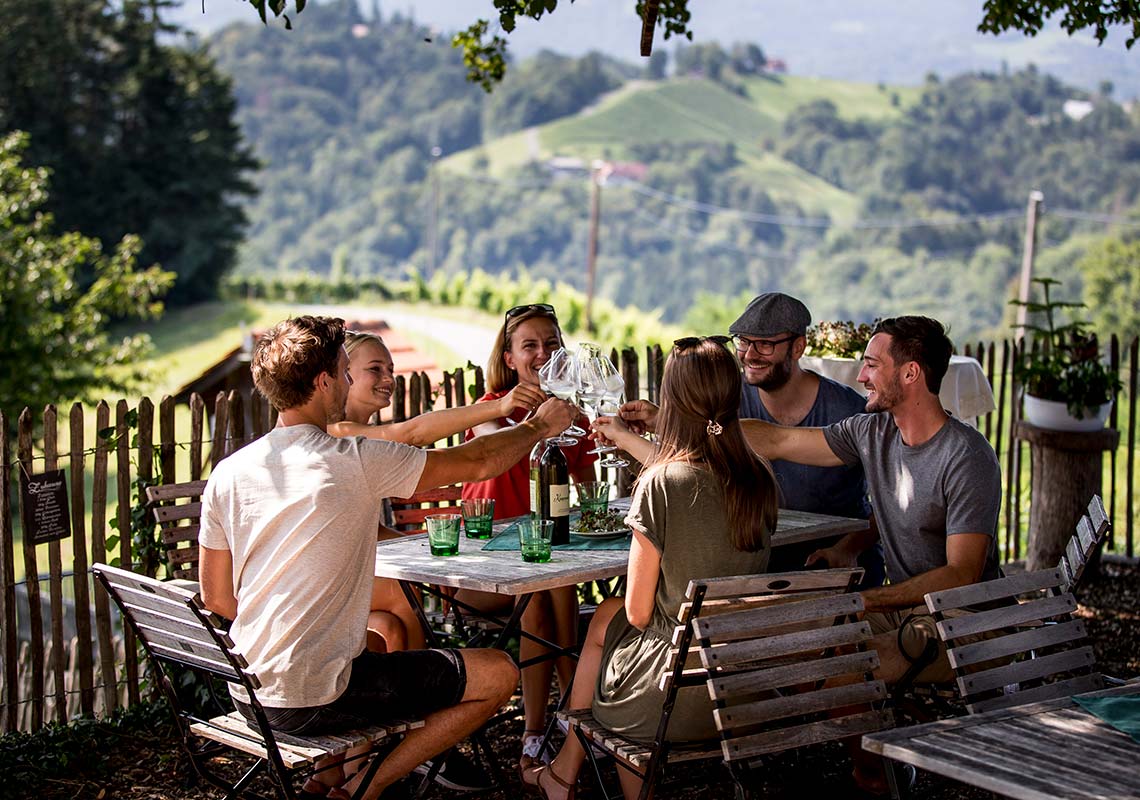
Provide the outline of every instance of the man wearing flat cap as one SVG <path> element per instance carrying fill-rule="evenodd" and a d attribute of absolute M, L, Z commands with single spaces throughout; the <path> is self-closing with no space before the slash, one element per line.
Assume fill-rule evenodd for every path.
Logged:
<path fill-rule="evenodd" d="M 854 389 L 800 367 L 799 360 L 806 348 L 806 331 L 811 322 L 811 313 L 801 301 L 784 293 L 772 292 L 756 296 L 729 329 L 744 371 L 739 418 L 757 419 L 795 427 L 823 427 L 864 411 L 866 400 Z M 780 460 L 771 462 L 781 490 L 780 508 L 868 519 L 871 513 L 862 466 L 816 467 Z M 773 554 L 773 571 L 801 569 L 816 549 L 810 542 L 799 546 L 785 547 Z M 883 578 L 883 558 L 880 545 L 874 544 L 859 559 L 865 570 L 863 587 L 881 585 Z"/>

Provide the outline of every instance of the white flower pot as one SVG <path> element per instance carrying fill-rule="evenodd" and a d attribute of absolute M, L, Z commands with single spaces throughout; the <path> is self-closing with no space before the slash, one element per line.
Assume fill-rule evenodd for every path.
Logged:
<path fill-rule="evenodd" d="M 1104 428 L 1112 407 L 1112 400 L 1096 408 L 1086 408 L 1081 419 L 1071 416 L 1066 403 L 1038 398 L 1027 394 L 1024 398 L 1024 420 L 1038 427 L 1051 430 L 1082 432 L 1094 432 Z"/>

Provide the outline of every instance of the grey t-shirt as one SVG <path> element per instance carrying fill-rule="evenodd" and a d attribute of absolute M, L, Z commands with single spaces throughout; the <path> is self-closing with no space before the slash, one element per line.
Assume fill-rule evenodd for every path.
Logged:
<path fill-rule="evenodd" d="M 928 442 L 912 447 L 905 445 L 892 416 L 886 412 L 856 415 L 822 429 L 830 449 L 846 464 L 862 463 L 885 552 L 887 576 L 893 584 L 946 565 L 946 536 L 962 533 L 984 533 L 994 537 L 980 581 L 999 577 L 996 533 L 1001 497 L 1000 467 L 994 451 L 981 432 L 950 416 L 942 427 Z"/>
<path fill-rule="evenodd" d="M 872 511 L 867 499 L 864 471 L 860 464 L 836 467 L 820 467 L 804 465 L 784 460 L 773 460 L 771 464 L 780 489 L 780 508 L 850 517 L 868 518 Z M 853 389 L 823 376 L 818 376 L 819 385 L 815 402 L 806 416 L 796 427 L 823 427 L 865 411 L 866 399 Z M 739 415 L 743 419 L 747 418 L 776 422 L 761 401 L 756 387 L 743 383 Z"/>

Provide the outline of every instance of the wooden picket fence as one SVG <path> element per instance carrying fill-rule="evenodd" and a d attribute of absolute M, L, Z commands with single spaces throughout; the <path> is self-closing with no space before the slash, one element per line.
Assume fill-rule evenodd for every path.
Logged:
<path fill-rule="evenodd" d="M 137 559 L 128 534 L 107 550 L 112 518 L 120 531 L 131 531 L 132 517 L 150 519 L 139 499 L 147 484 L 202 479 L 218 461 L 274 427 L 277 415 L 259 394 L 222 393 L 208 403 L 196 394 L 179 410 L 170 396 L 156 407 L 149 398 L 141 398 L 133 411 L 126 400 L 96 405 L 92 427 L 88 410 L 76 403 L 67 413 L 67 450 L 61 453 L 61 422 L 55 406 L 48 406 L 38 418 L 26 408 L 17 417 L 14 458 L 9 417 L 0 410 L 0 478 L 7 490 L 0 493 L 0 660 L 0 732 L 33 731 L 52 721 L 64 723 L 76 715 L 106 714 L 120 706 L 137 704 L 146 692 L 145 672 L 129 629 L 124 631 L 106 596 L 90 577 L 90 561 L 118 560 L 120 566 L 154 575 L 161 570 L 156 552 Z M 1018 391 L 1010 367 L 1021 354 L 1013 341 L 967 345 L 962 351 L 979 359 L 994 391 L 997 407 L 978 424 L 1003 461 L 1005 505 L 1000 535 L 1005 560 L 1018 560 L 1028 514 L 1029 463 L 1023 443 L 1013 440 Z M 1105 494 L 1116 537 L 1109 549 L 1134 557 L 1135 444 L 1138 342 L 1134 339 L 1123 349 L 1114 335 L 1109 355 L 1126 385 L 1109 423 L 1120 430 L 1126 446 L 1105 456 Z M 19 550 L 25 580 L 15 580 L 18 473 L 38 473 L 62 467 L 68 477 L 72 556 L 64 568 L 62 541 L 34 546 L 24 537 Z M 393 397 L 393 418 L 400 421 L 433 408 L 463 405 L 484 392 L 482 369 L 466 374 L 462 368 L 446 373 L 438 388 L 422 373 L 398 377 Z M 664 362 L 662 348 L 653 346 L 640 355 L 632 349 L 612 353 L 626 380 L 628 398 L 657 399 Z M 629 472 L 620 471 L 610 477 L 628 490 Z M 96 436 L 110 428 L 111 436 Z"/>

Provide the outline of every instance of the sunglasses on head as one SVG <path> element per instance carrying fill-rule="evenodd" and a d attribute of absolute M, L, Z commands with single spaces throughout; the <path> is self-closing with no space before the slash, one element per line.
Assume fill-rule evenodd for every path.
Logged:
<path fill-rule="evenodd" d="M 555 309 L 552 305 L 544 303 L 519 305 L 508 309 L 505 313 L 505 320 L 509 320 L 517 316 L 533 312 L 544 314 L 557 320 Z"/>
<path fill-rule="evenodd" d="M 693 337 L 685 337 L 675 340 L 673 344 L 675 350 L 685 350 L 697 346 L 706 341 L 710 341 L 725 347 L 732 338 L 724 335 L 711 335 L 713 336 Z"/>

